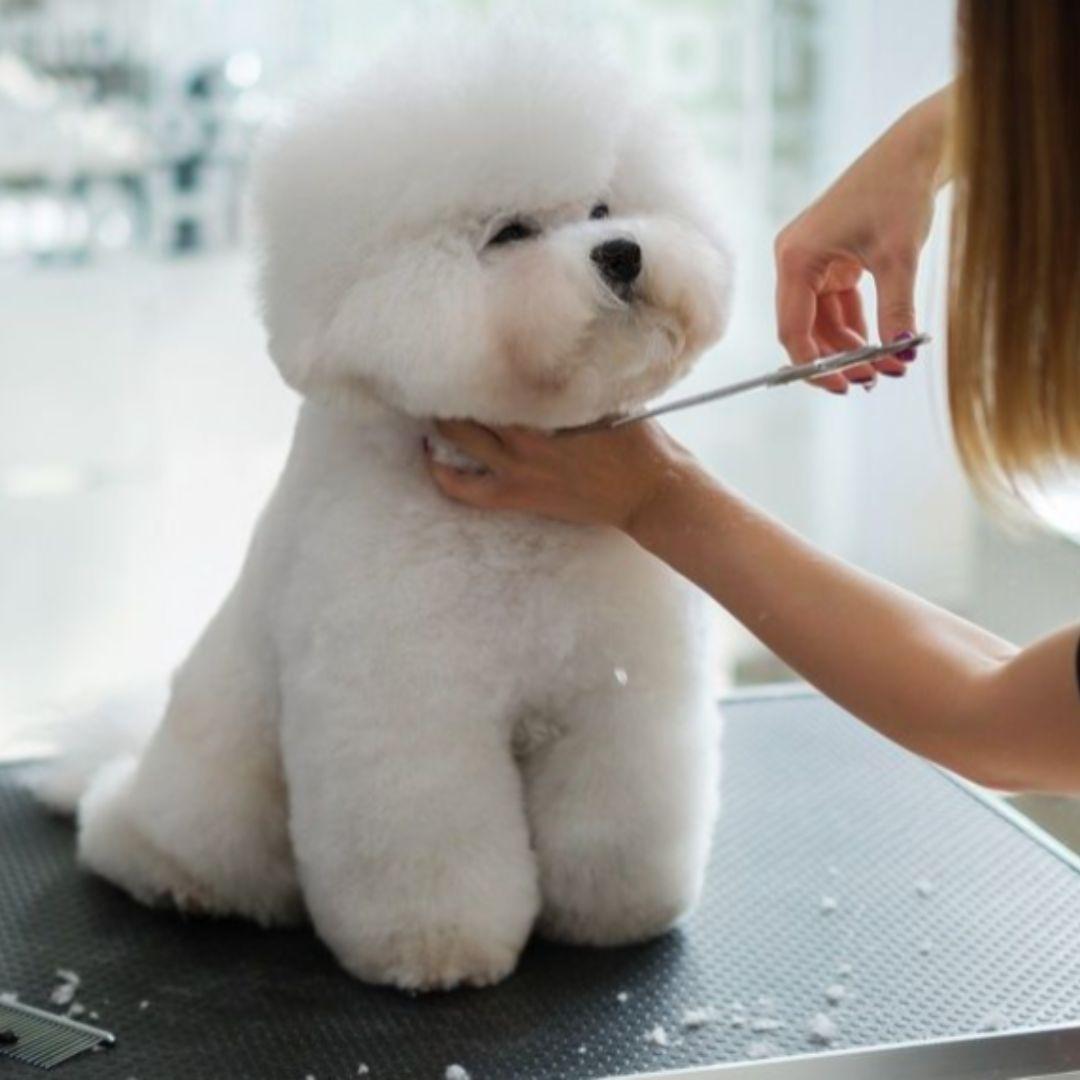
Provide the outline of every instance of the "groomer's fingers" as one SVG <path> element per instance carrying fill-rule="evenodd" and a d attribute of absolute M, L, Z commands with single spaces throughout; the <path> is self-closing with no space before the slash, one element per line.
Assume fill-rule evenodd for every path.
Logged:
<path fill-rule="evenodd" d="M 812 337 L 817 307 L 817 294 L 808 279 L 810 270 L 798 255 L 778 251 L 777 260 L 776 310 L 777 336 L 794 364 L 801 364 L 817 358 L 816 347 Z"/>
<path fill-rule="evenodd" d="M 851 329 L 865 343 L 869 340 L 869 336 L 860 291 L 856 288 L 848 288 L 836 291 L 845 325 Z"/>
<path fill-rule="evenodd" d="M 474 422 L 464 421 L 436 420 L 435 426 L 438 433 L 474 460 L 493 469 L 505 464 L 508 458 L 504 444 L 498 435 L 492 430 Z"/>
<path fill-rule="evenodd" d="M 438 488 L 451 499 L 482 509 L 496 509 L 505 508 L 507 500 L 505 489 L 497 477 L 492 474 L 479 474 L 463 472 L 452 467 L 429 460 L 427 464 L 428 470 Z"/>
<path fill-rule="evenodd" d="M 891 343 L 906 337 L 912 337 L 916 332 L 916 320 L 914 304 L 914 294 L 918 260 L 917 251 L 901 251 L 876 260 L 870 267 L 877 293 L 878 325 L 880 340 L 884 343 Z M 901 364 L 915 359 L 915 349 L 909 349 L 895 355 Z"/>
<path fill-rule="evenodd" d="M 510 455 L 514 457 L 519 456 L 531 457 L 543 451 L 553 437 L 550 433 L 526 427 L 511 427 L 501 429 L 498 433 Z"/>
<path fill-rule="evenodd" d="M 845 324 L 857 333 L 864 343 L 870 341 L 861 296 L 857 289 L 852 288 L 837 293 Z M 889 376 L 903 376 L 905 369 L 904 363 L 888 356 L 884 360 L 872 362 L 872 366 L 878 373 Z"/>
<path fill-rule="evenodd" d="M 818 317 L 816 327 L 816 333 L 831 353 L 850 351 L 866 345 L 865 340 L 848 325 L 840 295 L 836 293 L 830 293 L 819 298 Z M 848 369 L 841 374 L 848 382 L 858 384 L 868 388 L 873 387 L 877 377 L 874 369 L 869 363 Z"/>
<path fill-rule="evenodd" d="M 819 297 L 812 280 L 811 266 L 805 256 L 781 243 L 776 250 L 777 275 L 776 296 L 776 314 L 778 338 L 794 364 L 802 364 L 818 358 L 821 354 L 813 335 Z M 814 384 L 835 393 L 844 394 L 848 384 L 842 375 L 836 374 L 813 380 Z"/>

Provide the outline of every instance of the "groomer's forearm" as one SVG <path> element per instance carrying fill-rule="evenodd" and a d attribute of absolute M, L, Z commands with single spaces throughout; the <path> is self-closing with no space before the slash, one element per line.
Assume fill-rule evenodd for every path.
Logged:
<path fill-rule="evenodd" d="M 1029 717 L 1016 715 L 1016 701 L 1004 703 L 991 692 L 1006 683 L 1023 699 L 1019 678 L 1006 679 L 1018 651 L 1013 646 L 950 613 L 820 551 L 700 470 L 693 469 L 675 474 L 628 530 L 635 540 L 715 598 L 769 648 L 817 688 L 889 738 L 971 778 L 994 786 L 1072 788 L 1077 767 L 1071 764 L 1054 776 L 1052 759 L 1072 753 L 1080 761 L 1080 716 L 1070 745 L 1054 746 L 1036 732 L 1027 751 L 1020 747 Z"/>
<path fill-rule="evenodd" d="M 951 83 L 919 102 L 900 118 L 892 131 L 904 131 L 904 137 L 912 147 L 917 159 L 925 162 L 931 171 L 933 185 L 936 190 L 952 180 L 952 164 L 949 143 L 949 131 L 954 87 Z"/>

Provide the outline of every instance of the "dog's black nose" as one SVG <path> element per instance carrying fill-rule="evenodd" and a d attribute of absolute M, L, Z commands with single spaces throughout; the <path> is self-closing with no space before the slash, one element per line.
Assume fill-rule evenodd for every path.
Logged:
<path fill-rule="evenodd" d="M 637 278 L 641 270 L 641 249 L 638 243 L 627 239 L 615 239 L 604 242 L 591 250 L 591 259 L 597 265 L 605 280 L 613 285 L 628 285 Z"/>

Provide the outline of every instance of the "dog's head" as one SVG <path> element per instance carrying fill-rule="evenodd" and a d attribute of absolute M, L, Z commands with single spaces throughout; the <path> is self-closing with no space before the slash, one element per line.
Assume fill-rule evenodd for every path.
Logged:
<path fill-rule="evenodd" d="M 623 75 L 594 51 L 541 31 L 497 24 L 409 37 L 383 57 L 352 90 L 302 113 L 269 142 L 256 172 L 256 208 L 263 238 L 262 294 L 272 356 L 290 385 L 316 399 L 368 395 L 416 417 L 454 417 L 549 428 L 581 423 L 641 402 L 678 379 L 725 327 L 730 293 L 730 262 L 717 230 L 696 148 L 664 112 L 639 100 Z"/>

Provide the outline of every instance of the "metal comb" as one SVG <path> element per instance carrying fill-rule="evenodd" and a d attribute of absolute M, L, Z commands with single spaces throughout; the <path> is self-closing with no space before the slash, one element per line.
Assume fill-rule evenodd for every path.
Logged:
<path fill-rule="evenodd" d="M 0 1053 L 22 1062 L 48 1070 L 98 1045 L 112 1046 L 115 1042 L 115 1036 L 104 1030 L 24 1004 L 5 996 L 0 1002 Z"/>

